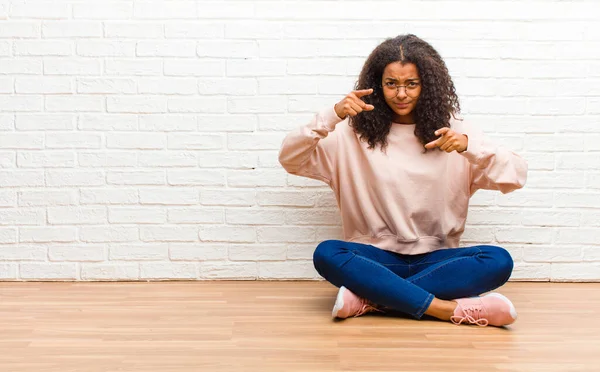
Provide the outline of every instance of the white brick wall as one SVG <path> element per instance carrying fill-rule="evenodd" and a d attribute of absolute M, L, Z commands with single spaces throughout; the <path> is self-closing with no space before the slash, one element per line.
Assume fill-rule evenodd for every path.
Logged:
<path fill-rule="evenodd" d="M 421 0 L 409 1 L 202 1 L 0 0 L 0 280 L 290 279 L 318 277 L 309 260 L 318 241 L 341 237 L 339 213 L 330 191 L 320 182 L 287 175 L 277 162 L 277 151 L 285 133 L 306 122 L 316 110 L 332 105 L 351 89 L 367 54 L 385 38 L 410 31 L 430 41 L 446 59 L 461 97 L 466 118 L 478 123 L 500 143 L 521 153 L 531 164 L 527 188 L 508 195 L 482 191 L 474 197 L 463 244 L 490 243 L 506 246 L 516 260 L 514 280 L 600 280 L 600 2 L 591 0 L 522 1 L 518 2 Z"/>

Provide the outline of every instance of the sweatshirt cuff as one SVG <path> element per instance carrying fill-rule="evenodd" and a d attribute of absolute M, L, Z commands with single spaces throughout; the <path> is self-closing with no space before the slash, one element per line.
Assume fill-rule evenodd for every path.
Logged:
<path fill-rule="evenodd" d="M 479 139 L 475 136 L 470 136 L 465 133 L 468 139 L 467 149 L 459 154 L 463 155 L 471 164 L 476 164 L 481 157 L 481 144 Z"/>
<path fill-rule="evenodd" d="M 334 106 L 328 108 L 321 111 L 320 116 L 322 119 L 323 126 L 330 132 L 334 130 L 336 125 L 341 122 L 345 120 L 338 117 L 335 111 Z"/>

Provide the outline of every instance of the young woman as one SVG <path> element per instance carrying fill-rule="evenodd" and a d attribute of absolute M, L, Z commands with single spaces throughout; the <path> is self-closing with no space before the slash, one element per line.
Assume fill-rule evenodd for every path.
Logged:
<path fill-rule="evenodd" d="M 464 229 L 470 197 L 479 189 L 498 190 L 505 194 L 525 185 L 528 164 L 516 154 L 491 143 L 478 128 L 455 118 L 460 111 L 458 96 L 444 61 L 432 46 L 414 35 L 403 35 L 385 41 L 375 48 L 364 64 L 354 91 L 332 107 L 317 114 L 310 123 L 287 135 L 280 150 L 279 161 L 288 173 L 325 181 L 334 191 L 341 212 L 344 240 L 328 240 L 319 244 L 314 253 L 314 268 L 329 282 L 340 288 L 332 313 L 337 318 L 359 316 L 371 311 L 400 311 L 419 319 L 425 314 L 455 323 L 502 326 L 513 323 L 517 316 L 514 306 L 507 298 L 497 293 L 478 296 L 501 286 L 509 279 L 514 265 L 510 254 L 501 247 L 486 245 L 459 248 L 459 241 Z"/>

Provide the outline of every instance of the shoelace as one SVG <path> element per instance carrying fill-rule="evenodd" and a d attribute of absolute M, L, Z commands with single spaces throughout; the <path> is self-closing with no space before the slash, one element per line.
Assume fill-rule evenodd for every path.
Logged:
<path fill-rule="evenodd" d="M 362 300 L 364 301 L 362 306 L 360 310 L 354 315 L 354 317 L 358 317 L 363 315 L 368 312 L 375 311 L 379 312 L 383 312 L 383 311 L 370 304 L 366 301 Z"/>
<path fill-rule="evenodd" d="M 483 307 L 480 305 L 472 305 L 465 308 L 461 307 L 465 316 L 461 317 L 462 316 L 452 316 L 450 320 L 455 324 L 459 325 L 465 321 L 469 322 L 471 324 L 475 324 L 479 326 L 488 326 L 488 320 L 483 317 Z"/>

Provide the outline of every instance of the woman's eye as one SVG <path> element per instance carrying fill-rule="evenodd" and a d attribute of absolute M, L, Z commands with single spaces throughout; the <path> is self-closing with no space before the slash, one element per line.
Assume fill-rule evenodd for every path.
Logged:
<path fill-rule="evenodd" d="M 409 87 L 415 87 L 419 84 L 415 82 L 414 82 L 410 82 L 409 85 Z"/>
<path fill-rule="evenodd" d="M 387 82 L 386 85 L 388 87 L 394 87 L 395 85 L 395 84 L 391 82 Z"/>

